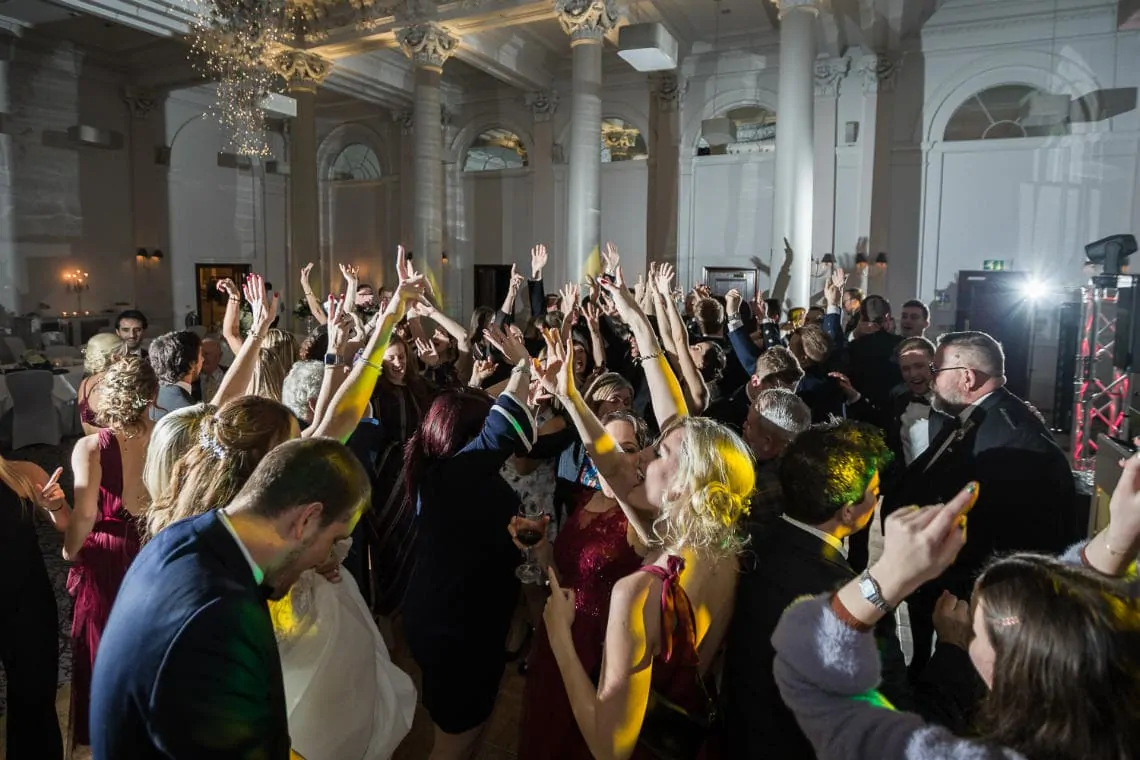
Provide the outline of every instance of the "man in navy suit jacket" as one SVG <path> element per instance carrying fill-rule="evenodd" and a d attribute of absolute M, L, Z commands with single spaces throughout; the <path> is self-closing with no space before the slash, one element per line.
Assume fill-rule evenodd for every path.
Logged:
<path fill-rule="evenodd" d="M 90 716 L 94 760 L 143 760 L 153 758 L 284 760 L 291 755 L 281 665 L 266 599 L 282 599 L 303 571 L 325 562 L 337 540 L 349 537 L 370 495 L 370 480 L 354 455 L 336 440 L 312 438 L 287 442 L 268 453 L 230 505 L 171 525 L 145 546 L 127 572 L 100 643 L 93 676 Z"/>

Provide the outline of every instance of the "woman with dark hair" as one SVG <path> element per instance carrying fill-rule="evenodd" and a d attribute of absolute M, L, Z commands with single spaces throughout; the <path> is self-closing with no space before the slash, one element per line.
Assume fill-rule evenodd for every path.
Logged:
<path fill-rule="evenodd" d="M 483 391 L 467 388 L 447 389 L 435 398 L 419 428 L 406 447 L 404 473 L 408 499 L 417 511 L 416 565 L 410 581 L 404 607 L 405 628 L 413 656 L 422 671 L 422 700 L 435 725 L 432 760 L 469 758 L 493 709 L 505 661 L 505 641 L 520 589 L 514 572 L 519 556 L 504 528 L 518 509 L 519 499 L 499 473 L 508 456 L 527 453 L 535 441 L 535 423 L 527 402 L 530 390 L 530 358 L 520 340 L 509 336 L 497 347 L 513 367 L 505 391 L 494 401 Z"/>
<path fill-rule="evenodd" d="M 58 484 L 35 463 L 10 461 L 0 457 L 0 598 L 5 599 L 0 614 L 0 661 L 7 678 L 7 705 L 6 756 L 13 759 L 60 760 L 63 756 L 62 738 L 55 708 L 59 657 L 57 604 L 36 535 L 36 509 L 42 509 L 57 531 L 66 530 L 71 511 Z"/>
<path fill-rule="evenodd" d="M 886 519 L 884 552 L 877 564 L 836 592 L 797 602 L 785 611 L 771 641 L 776 650 L 775 675 L 782 695 L 821 759 L 878 757 L 911 760 L 966 758 L 973 760 L 1125 760 L 1136 757 L 1140 742 L 1140 592 L 1134 572 L 1123 582 L 1140 550 L 1140 457 L 1130 457 L 1111 499 L 1109 527 L 1059 559 L 1024 553 L 994 559 L 978 578 L 970 602 L 944 593 L 934 612 L 954 632 L 951 643 L 966 649 L 989 692 L 982 705 L 979 739 L 957 738 L 944 728 L 927 724 L 917 715 L 891 710 L 876 694 L 881 665 L 871 628 L 923 583 L 935 579 L 951 565 L 966 542 L 967 513 L 978 497 L 978 484 L 972 482 L 948 504 L 899 510 Z"/>

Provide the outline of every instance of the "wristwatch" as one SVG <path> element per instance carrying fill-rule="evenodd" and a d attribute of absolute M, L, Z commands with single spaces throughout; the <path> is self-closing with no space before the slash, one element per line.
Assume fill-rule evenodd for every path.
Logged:
<path fill-rule="evenodd" d="M 870 575 L 869 570 L 864 570 L 860 576 L 859 581 L 859 587 L 864 599 L 882 612 L 888 614 L 893 611 L 891 606 L 882 595 L 879 583 Z"/>
<path fill-rule="evenodd" d="M 344 361 L 337 353 L 326 353 L 324 356 L 324 365 L 327 367 L 334 367 L 343 365 Z"/>

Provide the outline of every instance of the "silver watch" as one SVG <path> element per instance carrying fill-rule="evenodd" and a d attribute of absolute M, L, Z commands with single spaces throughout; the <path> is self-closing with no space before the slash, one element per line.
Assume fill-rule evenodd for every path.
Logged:
<path fill-rule="evenodd" d="M 864 599 L 882 612 L 888 614 L 892 612 L 892 608 L 882 595 L 881 588 L 876 580 L 870 575 L 869 570 L 864 570 L 859 578 L 859 585 L 861 593 Z"/>

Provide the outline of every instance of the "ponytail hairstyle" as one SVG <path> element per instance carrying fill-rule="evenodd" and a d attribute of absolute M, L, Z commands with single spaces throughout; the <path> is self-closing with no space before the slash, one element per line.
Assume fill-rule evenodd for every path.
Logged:
<path fill-rule="evenodd" d="M 460 387 L 443 390 L 433 401 L 419 427 L 405 446 L 403 478 L 409 503 L 416 504 L 424 476 L 432 466 L 453 456 L 478 435 L 493 405 L 493 400 L 490 395 L 478 389 Z"/>
<path fill-rule="evenodd" d="M 174 522 L 225 506 L 231 502 L 260 461 L 276 446 L 291 438 L 297 421 L 288 408 L 278 402 L 255 396 L 243 396 L 228 403 L 212 414 L 204 416 L 199 423 L 197 437 L 175 465 L 168 484 L 147 514 L 147 533 L 150 538 Z"/>
<path fill-rule="evenodd" d="M 33 498 L 35 491 L 34 484 L 14 467 L 12 462 L 0 455 L 0 481 L 9 487 L 19 498 L 25 509 Z"/>

